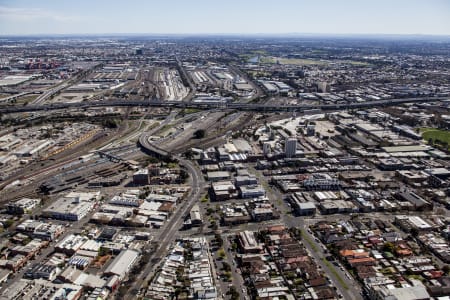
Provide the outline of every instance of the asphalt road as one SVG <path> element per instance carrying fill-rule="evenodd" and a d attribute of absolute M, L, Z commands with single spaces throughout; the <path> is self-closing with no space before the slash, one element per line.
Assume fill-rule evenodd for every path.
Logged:
<path fill-rule="evenodd" d="M 44 110 L 47 111 L 75 108 L 80 109 L 92 107 L 155 107 L 178 108 L 196 108 L 205 110 L 216 109 L 235 109 L 245 111 L 276 112 L 291 112 L 295 111 L 300 112 L 313 109 L 319 109 L 327 111 L 336 111 L 341 110 L 365 108 L 389 106 L 394 106 L 407 103 L 434 102 L 444 100 L 448 100 L 448 97 L 422 97 L 418 98 L 408 98 L 371 101 L 359 103 L 360 102 L 345 104 L 331 104 L 309 105 L 276 105 L 256 104 L 237 102 L 233 103 L 201 102 L 163 101 L 157 101 L 148 99 L 138 100 L 121 100 L 113 99 L 106 101 L 91 101 L 71 103 L 58 103 L 43 105 L 11 106 L 0 108 L 0 113 L 9 113 L 28 112 Z"/>
<path fill-rule="evenodd" d="M 231 248 L 231 245 L 229 241 L 228 236 L 224 236 L 223 239 L 224 242 L 223 247 L 226 251 L 227 254 L 225 259 L 228 264 L 230 265 L 231 269 L 232 280 L 232 284 L 240 294 L 240 299 L 246 299 L 244 298 L 247 294 L 247 293 L 245 289 L 245 283 L 242 276 L 241 275 L 237 273 L 238 268 L 235 262 L 234 256 L 232 256 L 232 252 L 231 252 L 227 250 Z M 228 291 L 228 289 L 225 290 Z"/>
<path fill-rule="evenodd" d="M 324 260 L 326 256 L 321 242 L 317 242 L 315 237 L 308 232 L 308 225 L 304 217 L 295 217 L 291 214 L 286 214 L 286 212 L 290 212 L 291 209 L 283 199 L 285 196 L 274 188 L 270 187 L 267 183 L 267 181 L 261 173 L 253 168 L 249 168 L 258 178 L 259 182 L 264 184 L 269 197 L 274 205 L 280 212 L 281 221 L 288 227 L 294 227 L 302 229 L 303 233 L 307 235 L 308 239 L 303 242 L 304 245 L 315 261 L 325 272 L 344 299 L 353 300 L 362 300 L 360 285 L 350 276 L 344 271 L 332 265 L 326 264 Z M 347 284 L 343 286 L 337 276 Z"/>
<path fill-rule="evenodd" d="M 131 285 L 125 298 L 126 299 L 131 299 L 136 296 L 132 292 L 139 290 L 144 282 L 149 280 L 153 275 L 155 270 L 156 260 L 160 261 L 165 255 L 169 246 L 173 243 L 177 236 L 176 234 L 181 227 L 183 222 L 183 216 L 190 211 L 195 202 L 200 199 L 205 187 L 205 183 L 201 172 L 191 161 L 185 160 L 180 157 L 177 157 L 181 166 L 185 167 L 188 172 L 191 176 L 191 186 L 192 188 L 187 198 L 180 206 L 172 216 L 168 222 L 166 222 L 159 234 L 155 239 L 155 240 L 160 242 L 152 255 L 149 263 L 145 267 L 138 279 Z"/>
<path fill-rule="evenodd" d="M 8 281 L 8 284 L 4 285 L 0 291 L 0 295 L 4 292 L 12 285 L 22 279 L 25 272 L 31 265 L 41 263 L 52 253 L 54 252 L 54 248 L 57 243 L 62 240 L 70 234 L 74 234 L 80 232 L 89 221 L 92 216 L 98 209 L 98 208 L 89 213 L 88 215 L 81 220 L 77 222 L 64 221 L 53 221 L 59 224 L 65 223 L 69 223 L 71 227 L 66 227 L 66 231 L 65 231 L 55 240 L 51 242 L 47 248 L 42 249 L 40 253 L 32 260 L 29 261 L 22 269 L 15 273 L 13 277 Z"/>

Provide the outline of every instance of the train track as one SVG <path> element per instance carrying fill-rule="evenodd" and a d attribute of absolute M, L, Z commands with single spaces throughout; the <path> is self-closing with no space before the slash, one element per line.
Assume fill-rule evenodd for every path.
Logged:
<path fill-rule="evenodd" d="M 59 170 L 63 166 L 78 160 L 81 155 L 88 154 L 90 149 L 94 149 L 110 142 L 127 129 L 125 128 L 119 128 L 116 134 L 112 137 L 102 133 L 95 135 L 74 147 L 53 156 L 52 160 L 38 161 L 26 166 L 26 169 L 21 169 L 0 184 L 0 204 L 22 197 L 34 197 L 38 196 L 36 191 L 40 183 Z M 3 189 L 16 180 L 27 181 L 34 180 L 19 189 L 9 189 L 6 191 Z M 47 166 L 42 166 L 41 163 L 48 164 Z M 30 172 L 30 170 L 35 168 L 35 171 Z"/>

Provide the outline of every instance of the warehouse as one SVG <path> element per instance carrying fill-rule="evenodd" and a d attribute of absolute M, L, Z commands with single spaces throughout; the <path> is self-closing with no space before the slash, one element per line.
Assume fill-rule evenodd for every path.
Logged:
<path fill-rule="evenodd" d="M 120 279 L 123 280 L 125 276 L 129 271 L 133 265 L 137 260 L 139 256 L 139 252 L 138 252 L 134 250 L 130 250 L 126 249 L 128 250 L 122 250 L 120 253 L 108 267 L 105 271 L 105 275 L 115 275 L 119 276 Z"/>

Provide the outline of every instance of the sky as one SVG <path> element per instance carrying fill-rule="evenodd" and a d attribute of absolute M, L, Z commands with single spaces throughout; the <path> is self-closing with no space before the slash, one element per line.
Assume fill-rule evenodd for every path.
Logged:
<path fill-rule="evenodd" d="M 278 0 L 125 0 L 0 0 L 0 35 L 71 34 L 139 33 L 146 34 L 281 34 L 296 33 L 339 34 L 407 34 L 450 35 L 450 0 L 444 0 Z"/>

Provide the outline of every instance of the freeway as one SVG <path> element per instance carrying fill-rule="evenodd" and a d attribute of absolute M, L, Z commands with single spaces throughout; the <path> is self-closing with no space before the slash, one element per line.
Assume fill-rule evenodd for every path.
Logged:
<path fill-rule="evenodd" d="M 161 101 L 148 99 L 138 100 L 122 100 L 92 101 L 88 101 L 76 103 L 56 103 L 40 105 L 12 106 L 0 108 L 0 113 L 4 114 L 11 113 L 57 110 L 74 108 L 79 109 L 85 109 L 93 107 L 156 107 L 179 108 L 192 108 L 208 110 L 213 109 L 230 109 L 250 111 L 275 112 L 302 112 L 313 109 L 319 109 L 324 111 L 367 108 L 385 106 L 393 106 L 406 103 L 416 103 L 449 100 L 449 97 L 421 97 L 419 98 L 408 98 L 381 100 L 363 102 L 359 103 L 337 104 L 305 105 L 272 105 L 249 103 L 228 103 L 206 102 Z"/>
<path fill-rule="evenodd" d="M 4 98 L 0 98 L 0 102 L 8 102 L 30 94 L 35 94 L 35 92 L 21 92 L 23 93 L 15 94 L 14 94 L 10 96 Z"/>
<path fill-rule="evenodd" d="M 32 101 L 33 104 L 37 104 L 42 103 L 47 99 L 51 97 L 56 94 L 69 85 L 68 83 L 64 83 L 51 89 L 45 92 Z"/>

